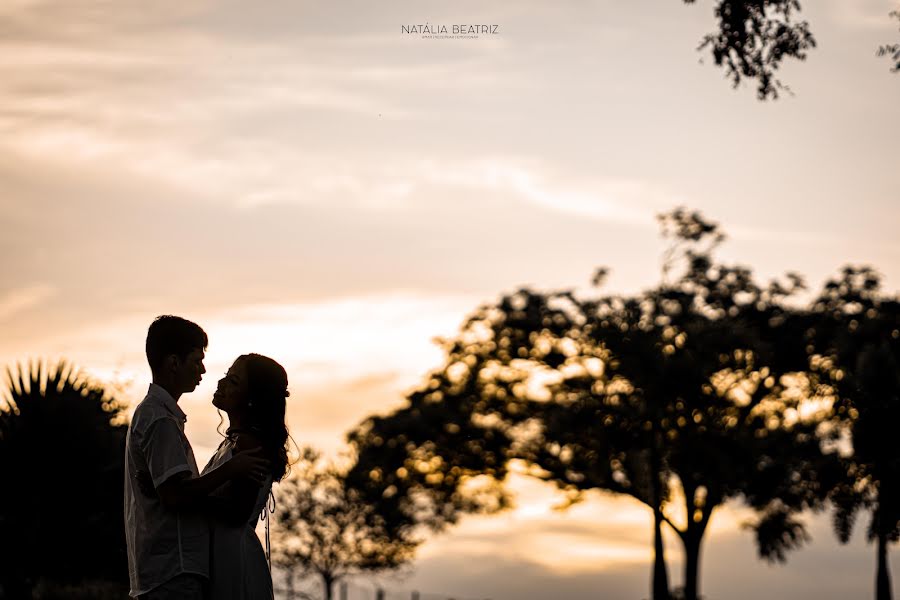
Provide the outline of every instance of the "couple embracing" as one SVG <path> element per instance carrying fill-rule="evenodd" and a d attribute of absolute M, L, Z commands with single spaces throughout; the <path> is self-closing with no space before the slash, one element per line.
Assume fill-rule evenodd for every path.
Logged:
<path fill-rule="evenodd" d="M 149 326 L 145 348 L 153 379 L 146 397 L 136 408 L 127 435 L 125 465 L 125 519 L 131 595 L 142 600 L 272 600 L 273 588 L 267 557 L 254 531 L 262 511 L 266 510 L 272 484 L 285 476 L 288 466 L 285 415 L 288 382 L 284 368 L 270 358 L 256 354 L 240 355 L 220 381 L 211 403 L 227 414 L 229 423 L 225 438 L 205 468 L 199 472 L 190 443 L 184 434 L 185 414 L 178 405 L 181 395 L 195 390 L 205 372 L 203 361 L 208 339 L 201 326 L 177 316 L 160 316 Z"/>

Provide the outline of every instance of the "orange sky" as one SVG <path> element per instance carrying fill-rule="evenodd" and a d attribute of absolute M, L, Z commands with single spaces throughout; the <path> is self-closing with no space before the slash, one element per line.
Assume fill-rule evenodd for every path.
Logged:
<path fill-rule="evenodd" d="M 216 446 L 218 417 L 208 402 L 216 380 L 240 352 L 267 352 L 287 366 L 291 382 L 290 424 L 297 440 L 337 453 L 347 429 L 372 412 L 388 410 L 442 358 L 431 338 L 452 335 L 470 309 L 522 284 L 551 288 L 586 285 L 597 265 L 612 268 L 609 289 L 632 292 L 657 281 L 662 247 L 652 215 L 680 204 L 701 210 L 731 234 L 722 255 L 753 267 L 763 278 L 798 270 L 814 288 L 847 262 L 875 264 L 891 291 L 900 288 L 898 164 L 900 77 L 874 55 L 878 44 L 900 42 L 891 0 L 820 0 L 803 4 L 819 46 L 803 64 L 788 64 L 781 74 L 796 95 L 761 104 L 750 86 L 734 90 L 695 46 L 714 27 L 711 2 L 516 1 L 269 2 L 263 7 L 231 1 L 128 3 L 103 0 L 8 0 L 0 4 L 0 209 L 5 230 L 0 242 L 0 363 L 9 364 L 32 357 L 67 357 L 137 402 L 149 381 L 142 351 L 147 324 L 159 313 L 178 313 L 200 322 L 210 335 L 206 380 L 182 401 L 199 461 Z M 424 547 L 411 580 L 398 585 L 498 600 L 556 597 L 635 600 L 647 591 L 650 515 L 629 501 L 598 497 L 563 516 L 552 511 L 552 490 L 519 478 L 520 508 L 495 519 L 472 519 Z M 704 591 L 712 598 L 842 598 L 868 596 L 874 576 L 874 552 L 859 536 L 846 548 L 836 545 L 825 517 L 811 520 L 815 541 L 781 569 L 758 563 L 736 507 L 716 516 L 703 563 Z M 496 22 L 500 33 L 473 40 L 428 40 L 402 33 L 401 25 Z"/>

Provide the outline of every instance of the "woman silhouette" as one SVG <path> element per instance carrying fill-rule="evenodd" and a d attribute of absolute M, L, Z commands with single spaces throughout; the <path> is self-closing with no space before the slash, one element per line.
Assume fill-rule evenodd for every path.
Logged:
<path fill-rule="evenodd" d="M 288 432 L 285 423 L 285 413 L 288 381 L 284 368 L 271 358 L 257 354 L 248 354 L 239 357 L 220 381 L 213 397 L 213 405 L 227 413 L 229 424 L 225 438 L 203 472 L 212 471 L 224 463 L 235 453 L 259 448 L 270 463 L 269 473 L 261 485 L 249 480 L 236 480 L 224 485 L 213 494 L 215 502 L 210 532 L 210 597 L 214 600 L 271 600 L 274 596 L 268 557 L 254 531 L 261 515 L 267 520 L 272 483 L 283 479 L 288 468 L 287 447 Z"/>

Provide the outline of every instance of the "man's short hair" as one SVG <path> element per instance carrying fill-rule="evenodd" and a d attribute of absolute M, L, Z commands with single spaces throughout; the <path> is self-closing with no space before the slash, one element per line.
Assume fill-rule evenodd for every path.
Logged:
<path fill-rule="evenodd" d="M 208 344 L 208 336 L 199 325 L 183 318 L 170 315 L 164 315 L 156 318 L 149 327 L 146 340 L 146 352 L 148 363 L 153 371 L 159 368 L 167 356 L 175 355 L 182 359 L 196 349 L 205 349 Z"/>

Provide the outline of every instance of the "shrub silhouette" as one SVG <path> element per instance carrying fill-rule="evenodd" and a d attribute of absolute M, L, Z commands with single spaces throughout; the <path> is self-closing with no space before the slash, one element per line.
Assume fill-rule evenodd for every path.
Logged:
<path fill-rule="evenodd" d="M 7 369 L 6 388 L 0 408 L 0 470 L 3 492 L 0 496 L 0 557 L 3 592 L 9 598 L 28 598 L 39 580 L 71 585 L 87 579 L 126 583 L 127 575 L 122 499 L 124 480 L 123 456 L 126 430 L 123 405 L 63 360 L 49 367 L 42 362 L 21 366 L 15 371 Z"/>

